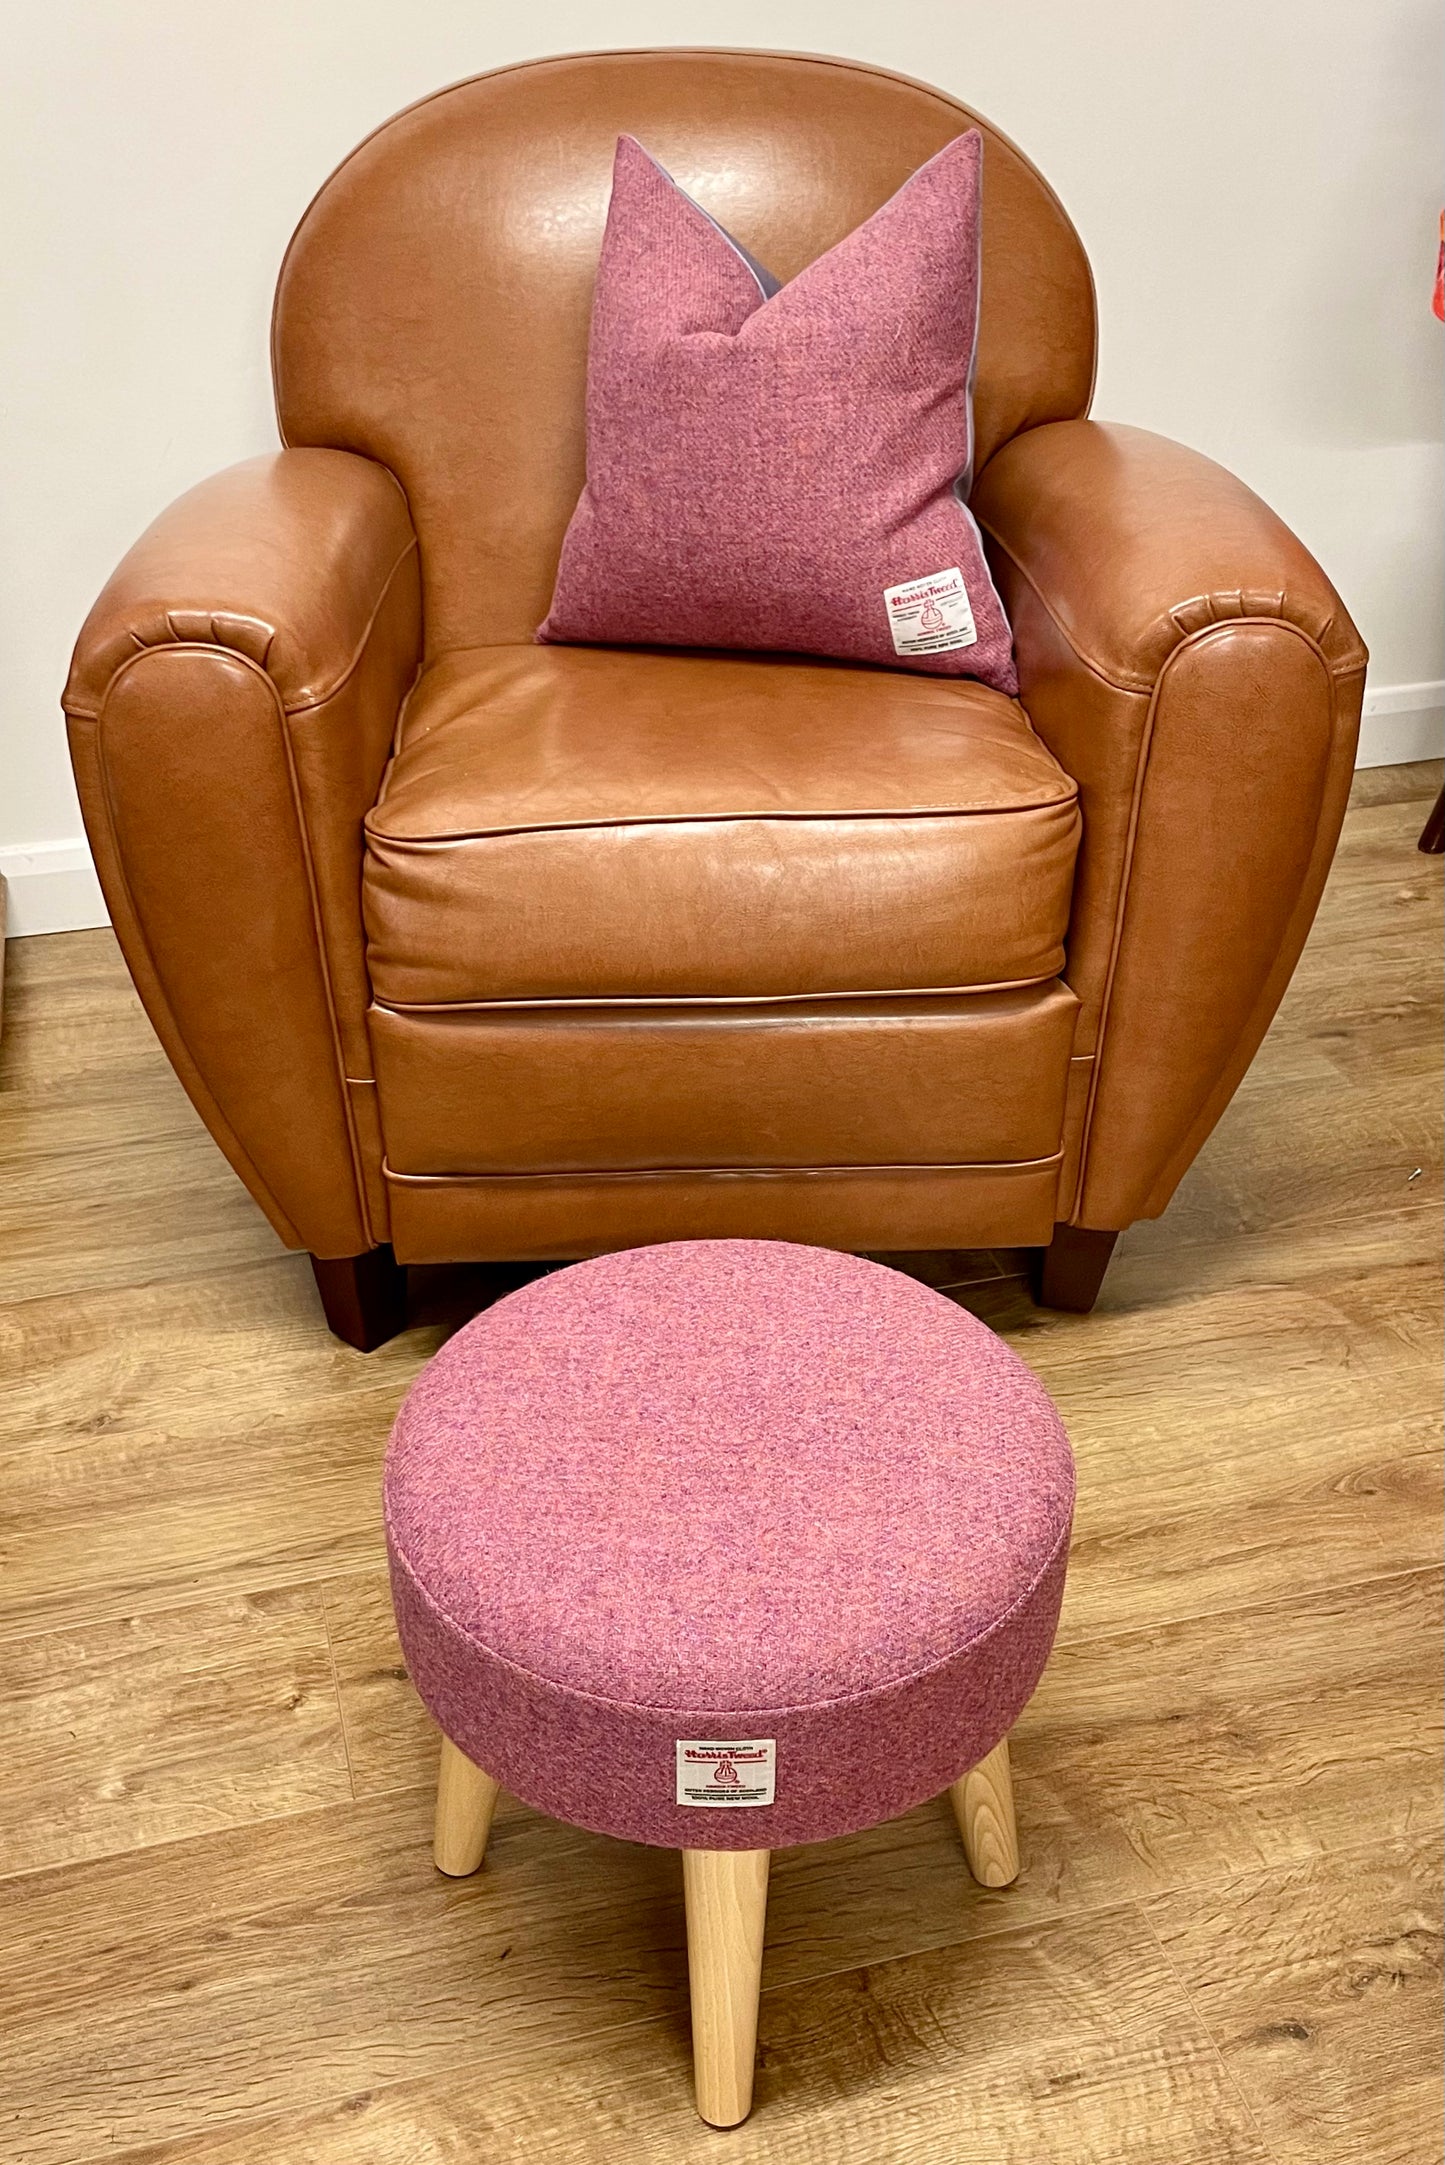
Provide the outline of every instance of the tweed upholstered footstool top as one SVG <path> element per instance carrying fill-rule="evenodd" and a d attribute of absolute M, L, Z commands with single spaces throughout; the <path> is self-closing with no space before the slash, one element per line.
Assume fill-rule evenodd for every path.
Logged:
<path fill-rule="evenodd" d="M 397 1419 L 385 1473 L 385 1509 L 394 1601 L 409 1672 L 445 1736 L 436 1851 L 443 1870 L 476 1869 L 499 1784 L 546 1813 L 600 1832 L 684 1851 L 699 2104 L 705 2118 L 728 2125 L 749 2108 L 768 1852 L 874 1825 L 950 1788 L 978 1876 L 1000 1885 L 1017 1869 L 1005 1739 L 1044 1667 L 1062 1596 L 1073 1496 L 1072 1458 L 1059 1418 L 1037 1379 L 994 1334 L 942 1295 L 855 1256 L 771 1242 L 696 1242 L 619 1253 L 568 1268 L 508 1296 L 457 1334 L 421 1375 Z"/>

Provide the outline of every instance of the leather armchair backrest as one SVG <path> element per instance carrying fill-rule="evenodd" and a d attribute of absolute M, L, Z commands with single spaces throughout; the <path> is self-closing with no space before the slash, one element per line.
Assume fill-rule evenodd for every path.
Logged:
<path fill-rule="evenodd" d="M 985 139 L 983 295 L 977 370 L 975 468 L 1019 429 L 1085 412 L 1093 381 L 1095 325 L 1091 276 L 1077 233 L 1046 183 L 1011 144 L 966 107 L 930 88 L 856 63 L 734 51 L 668 51 L 581 55 L 504 69 L 443 91 L 384 124 L 327 181 L 298 228 L 281 271 L 272 330 L 278 416 L 286 443 L 350 449 L 384 462 L 404 485 L 422 548 L 427 656 L 462 646 L 528 640 L 548 606 L 560 542 L 583 481 L 585 368 L 591 295 L 617 134 L 634 133 L 689 192 L 780 277 L 789 278 L 870 214 L 909 174 L 956 134 L 978 124 Z"/>

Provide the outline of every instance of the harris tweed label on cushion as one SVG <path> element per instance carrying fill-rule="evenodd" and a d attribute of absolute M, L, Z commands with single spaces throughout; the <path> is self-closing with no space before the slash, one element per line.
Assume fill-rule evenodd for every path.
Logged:
<path fill-rule="evenodd" d="M 961 569 L 956 566 L 887 590 L 884 597 L 889 616 L 889 626 L 896 652 L 901 656 L 947 652 L 976 644 L 978 634 Z"/>

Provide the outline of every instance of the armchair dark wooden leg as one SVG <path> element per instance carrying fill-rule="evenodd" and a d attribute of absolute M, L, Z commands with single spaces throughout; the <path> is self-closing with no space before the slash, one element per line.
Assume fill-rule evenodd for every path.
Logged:
<path fill-rule="evenodd" d="M 374 1350 L 406 1328 L 406 1270 L 398 1264 L 390 1245 L 381 1245 L 358 1255 L 336 1259 L 310 1257 L 327 1324 L 335 1336 L 364 1353 Z"/>
<path fill-rule="evenodd" d="M 1445 789 L 1441 789 L 1419 838 L 1418 849 L 1426 854 L 1445 854 Z"/>
<path fill-rule="evenodd" d="M 1035 1251 L 1034 1292 L 1039 1305 L 1074 1312 L 1088 1312 L 1095 1304 L 1118 1235 L 1117 1231 L 1102 1231 L 1058 1223 L 1051 1244 Z"/>

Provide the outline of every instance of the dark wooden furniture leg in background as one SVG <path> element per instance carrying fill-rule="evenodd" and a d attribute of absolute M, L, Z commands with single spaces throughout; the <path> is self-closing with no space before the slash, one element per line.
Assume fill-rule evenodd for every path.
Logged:
<path fill-rule="evenodd" d="M 1075 1312 L 1088 1312 L 1094 1305 L 1119 1233 L 1058 1224 L 1051 1244 L 1034 1252 L 1034 1295 L 1040 1305 Z"/>
<path fill-rule="evenodd" d="M 310 1258 L 327 1323 L 334 1335 L 360 1351 L 371 1352 L 404 1329 L 406 1324 L 406 1273 L 387 1244 L 358 1255 L 339 1259 Z"/>
<path fill-rule="evenodd" d="M 1419 839 L 1418 846 L 1420 851 L 1430 854 L 1445 854 L 1445 788 L 1442 788 L 1428 817 Z"/>

